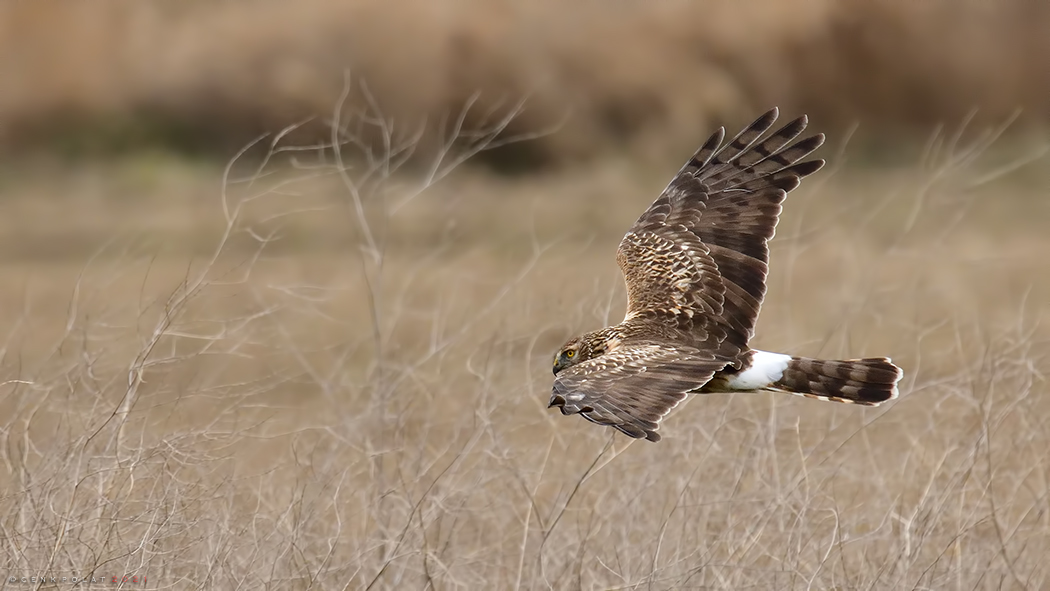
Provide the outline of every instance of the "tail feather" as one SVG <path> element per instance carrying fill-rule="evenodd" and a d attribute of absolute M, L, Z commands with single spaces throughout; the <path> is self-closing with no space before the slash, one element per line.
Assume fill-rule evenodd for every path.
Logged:
<path fill-rule="evenodd" d="M 826 360 L 792 357 L 780 377 L 769 388 L 816 399 L 872 406 L 894 399 L 898 396 L 897 384 L 904 374 L 889 358 L 871 358 L 847 360 Z"/>

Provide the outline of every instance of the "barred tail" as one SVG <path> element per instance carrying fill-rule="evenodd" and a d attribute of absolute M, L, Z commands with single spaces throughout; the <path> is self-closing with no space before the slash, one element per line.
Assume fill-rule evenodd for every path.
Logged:
<path fill-rule="evenodd" d="M 779 378 L 769 388 L 816 399 L 872 406 L 897 398 L 897 383 L 903 376 L 902 370 L 891 362 L 890 358 L 871 358 L 848 360 L 825 360 L 791 357 Z"/>

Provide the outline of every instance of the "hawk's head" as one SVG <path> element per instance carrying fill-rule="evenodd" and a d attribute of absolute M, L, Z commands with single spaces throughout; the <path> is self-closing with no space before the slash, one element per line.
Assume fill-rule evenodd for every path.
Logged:
<path fill-rule="evenodd" d="M 560 371 L 577 364 L 599 356 L 607 352 L 619 341 L 610 331 L 610 327 L 587 333 L 569 340 L 559 351 L 553 361 L 553 372 L 556 376 Z"/>

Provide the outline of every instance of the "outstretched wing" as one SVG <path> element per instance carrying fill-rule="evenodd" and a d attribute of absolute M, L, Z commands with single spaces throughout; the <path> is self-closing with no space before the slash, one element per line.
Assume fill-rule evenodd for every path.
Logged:
<path fill-rule="evenodd" d="M 614 427 L 632 438 L 645 438 L 654 442 L 661 438 L 657 431 L 662 418 L 685 397 L 687 392 L 698 388 L 709 381 L 717 370 L 725 366 L 724 361 L 715 361 L 713 354 L 690 348 L 681 348 L 651 343 L 646 343 L 621 348 L 565 369 L 556 376 L 549 406 L 559 406 L 563 415 L 578 413 L 591 422 Z"/>
<path fill-rule="evenodd" d="M 683 314 L 704 314 L 711 319 L 708 323 L 692 323 L 705 334 L 695 335 L 705 341 L 711 332 L 726 332 L 721 351 L 730 356 L 747 349 L 766 289 L 765 283 L 768 267 L 768 240 L 772 238 L 786 193 L 798 186 L 800 179 L 822 168 L 823 160 L 800 161 L 824 143 L 822 133 L 791 144 L 807 127 L 808 119 L 801 116 L 762 140 L 779 115 L 775 107 L 749 126 L 723 147 L 724 129 L 715 132 L 678 173 L 656 201 L 640 216 L 621 243 L 617 258 L 626 279 L 629 299 L 627 318 L 651 316 L 665 322 L 669 318 L 676 322 Z M 686 312 L 668 315 L 652 311 L 678 307 Z M 689 253 L 675 256 L 673 263 L 665 262 L 667 252 Z"/>

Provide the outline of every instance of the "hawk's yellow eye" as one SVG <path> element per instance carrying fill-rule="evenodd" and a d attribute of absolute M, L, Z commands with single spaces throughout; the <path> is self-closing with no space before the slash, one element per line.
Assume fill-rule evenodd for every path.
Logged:
<path fill-rule="evenodd" d="M 575 351 L 571 350 L 565 352 L 565 354 L 567 358 L 570 358 L 574 357 L 575 353 Z"/>

